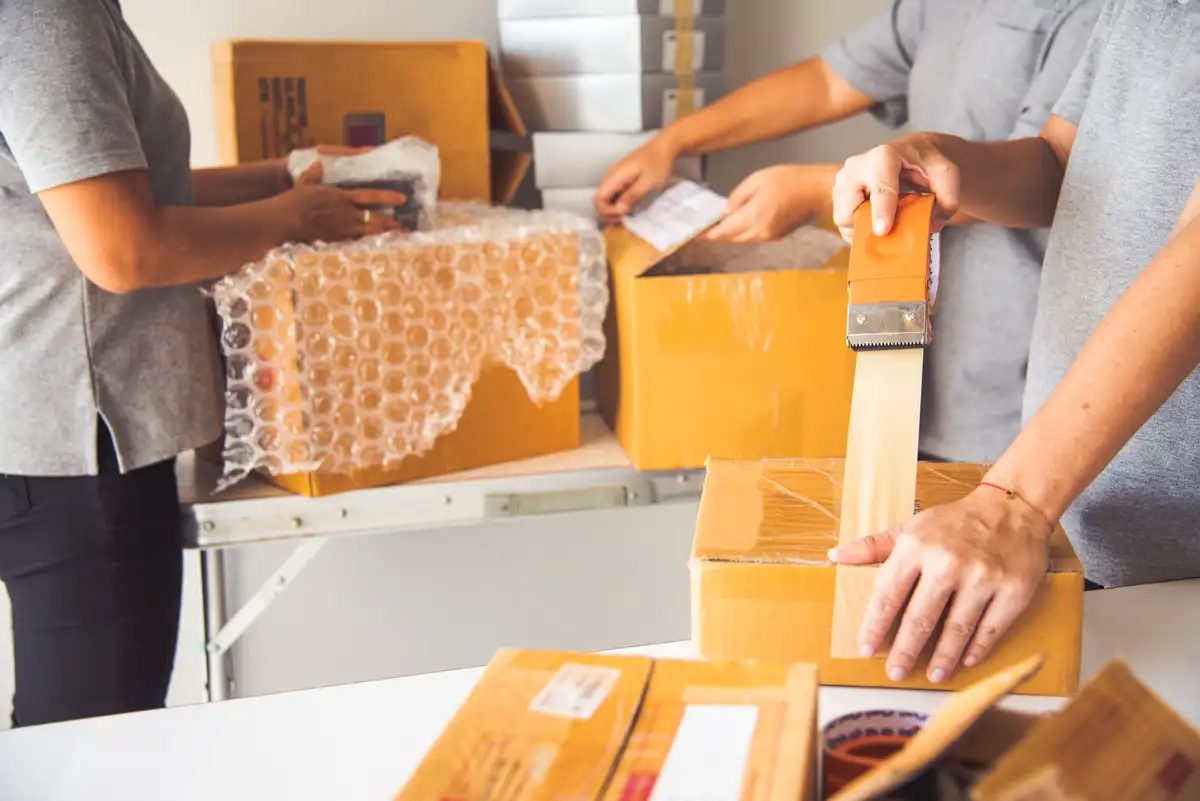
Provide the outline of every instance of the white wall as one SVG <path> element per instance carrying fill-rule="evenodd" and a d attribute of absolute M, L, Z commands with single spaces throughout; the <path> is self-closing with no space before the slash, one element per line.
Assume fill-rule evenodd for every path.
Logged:
<path fill-rule="evenodd" d="M 684 567 L 696 506 L 680 505 L 413 534 L 387 535 L 333 542 L 245 637 L 234 653 L 238 694 L 252 694 L 482 663 L 497 645 L 514 644 L 601 649 L 688 636 L 687 574 Z M 175 87 L 191 115 L 196 166 L 216 163 L 208 50 L 211 41 L 233 37 L 381 39 L 480 38 L 495 43 L 495 0 L 172 0 L 123 0 L 126 14 L 161 71 Z M 808 55 L 885 5 L 885 0 L 728 0 L 730 77 L 735 84 Z M 711 174 L 718 187 L 726 190 L 750 171 L 781 161 L 838 160 L 880 139 L 883 130 L 865 119 L 788 140 L 715 157 Z M 284 547 L 264 546 L 234 554 L 228 561 L 233 606 L 243 602 L 286 555 Z"/>

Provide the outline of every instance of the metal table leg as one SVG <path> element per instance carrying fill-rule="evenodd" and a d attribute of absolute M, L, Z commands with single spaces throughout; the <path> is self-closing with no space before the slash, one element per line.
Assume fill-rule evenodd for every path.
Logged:
<path fill-rule="evenodd" d="M 207 671 L 208 675 L 207 688 L 209 701 L 222 701 L 228 698 L 230 692 L 228 662 L 228 652 L 213 648 L 213 643 L 226 622 L 223 553 L 218 549 L 205 549 L 200 552 L 202 577 Z"/>

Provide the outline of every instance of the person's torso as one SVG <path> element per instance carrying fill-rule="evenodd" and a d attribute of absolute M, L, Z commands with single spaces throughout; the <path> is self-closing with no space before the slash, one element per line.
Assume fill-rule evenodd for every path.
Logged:
<path fill-rule="evenodd" d="M 978 224 L 944 230 L 941 239 L 941 275 L 939 297 L 933 320 L 934 342 L 927 351 L 922 406 L 921 447 L 923 454 L 952 461 L 988 462 L 997 459 L 1019 432 L 1028 353 L 1046 233 Z M 921 37 L 912 58 L 907 100 L 909 129 L 944 132 L 973 140 L 1005 140 L 1012 136 L 1031 86 L 1041 69 L 1053 26 L 1068 0 L 926 0 Z"/>
<path fill-rule="evenodd" d="M 1100 59 L 1068 163 L 1045 262 L 1039 312 L 1035 324 L 1025 411 L 1028 417 L 1044 403 L 1110 307 L 1165 245 L 1200 172 L 1200 3 L 1183 4 L 1175 0 L 1130 0 L 1114 3 L 1109 39 Z M 1093 580 L 1108 586 L 1200 576 L 1200 372 L 1193 372 L 1070 510 L 1063 521 Z"/>
<path fill-rule="evenodd" d="M 38 198 L 31 193 L 0 129 L 0 301 L 0 457 L 0 473 L 39 475 L 81 474 L 95 471 L 95 425 L 98 412 L 110 423 L 125 469 L 164 459 L 194 445 L 201 431 L 211 440 L 218 431 L 220 410 L 212 326 L 201 293 L 194 287 L 165 288 L 115 296 L 85 281 L 57 234 Z M 80 0 L 107 3 L 111 24 L 93 35 L 111 37 L 120 60 L 129 104 L 149 168 L 148 177 L 153 198 L 159 204 L 190 205 L 192 201 L 189 122 L 181 103 L 150 62 L 111 0 Z M 56 43 L 35 41 L 22 46 L 53 49 Z M 29 98 L 29 102 L 54 102 L 52 98 Z"/>

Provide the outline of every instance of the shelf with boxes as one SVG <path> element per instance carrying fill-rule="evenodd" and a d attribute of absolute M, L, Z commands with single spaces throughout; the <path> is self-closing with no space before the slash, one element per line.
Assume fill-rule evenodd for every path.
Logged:
<path fill-rule="evenodd" d="M 518 109 L 533 135 L 535 182 L 545 208 L 563 209 L 594 218 L 592 195 L 610 167 L 672 121 L 719 98 L 726 90 L 725 0 L 498 0 L 501 68 Z M 681 160 L 677 167 L 680 176 L 702 181 L 704 161 L 693 158 Z"/>

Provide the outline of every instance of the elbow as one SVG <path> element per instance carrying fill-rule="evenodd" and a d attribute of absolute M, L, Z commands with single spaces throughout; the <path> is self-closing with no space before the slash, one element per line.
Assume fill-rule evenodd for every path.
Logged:
<path fill-rule="evenodd" d="M 134 253 L 109 254 L 93 260 L 88 264 L 79 264 L 80 269 L 89 282 L 110 294 L 127 295 L 158 286 L 144 260 Z"/>

